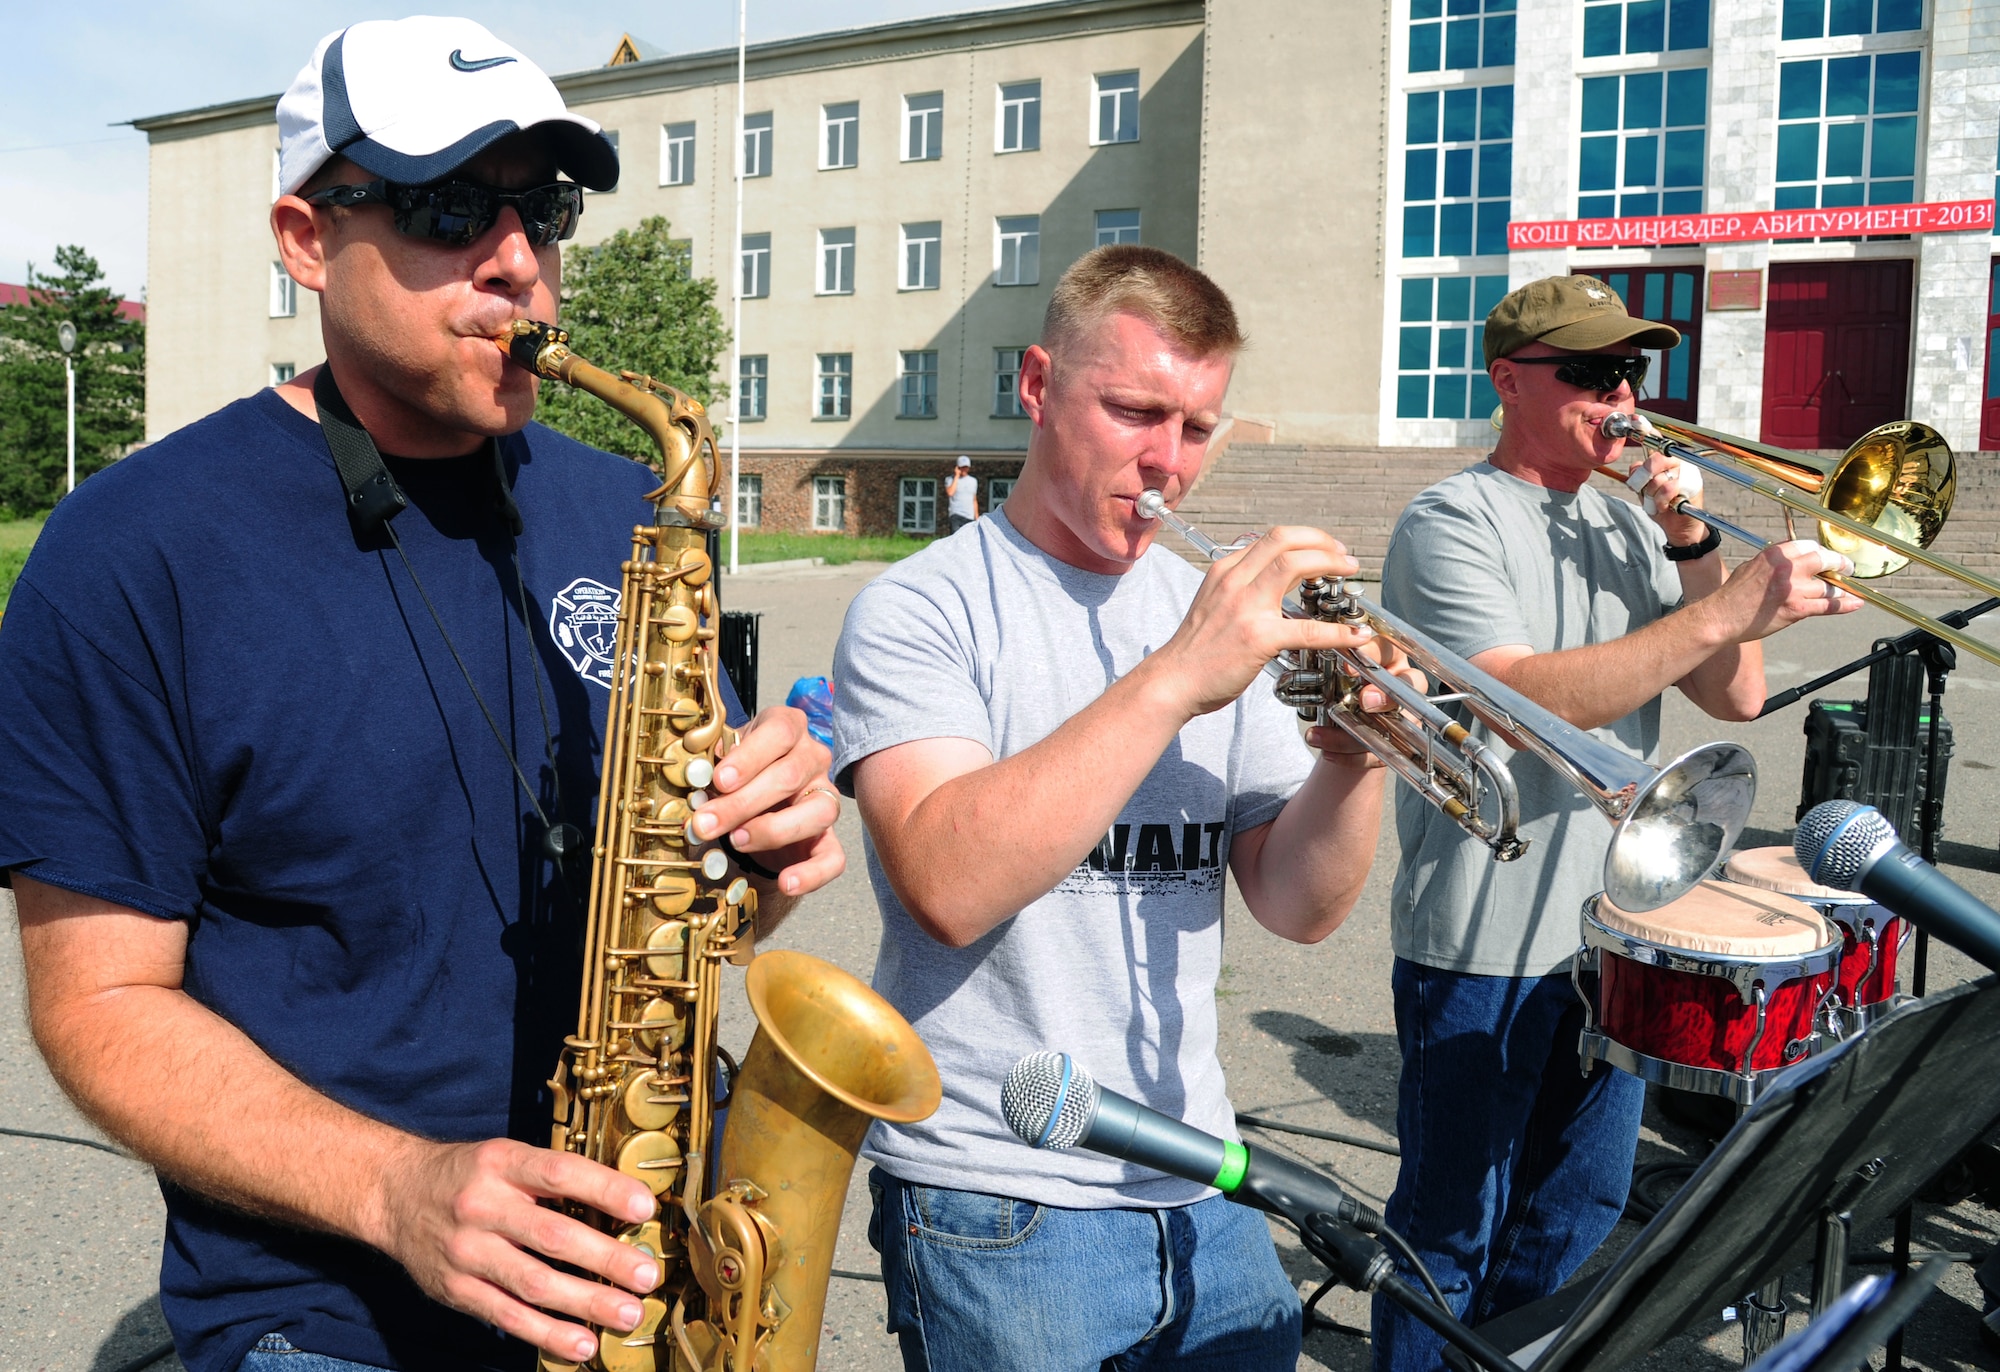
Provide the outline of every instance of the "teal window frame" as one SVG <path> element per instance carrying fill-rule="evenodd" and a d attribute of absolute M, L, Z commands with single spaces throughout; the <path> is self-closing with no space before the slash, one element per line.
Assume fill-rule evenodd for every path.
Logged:
<path fill-rule="evenodd" d="M 1703 212 L 1709 72 L 1707 67 L 1685 67 L 1616 75 L 1586 76 L 1581 79 L 1581 131 L 1578 158 L 1578 217 L 1584 220 Z"/>
<path fill-rule="evenodd" d="M 1413 74 L 1510 66 L 1516 61 L 1516 0 L 1410 0 L 1408 71 Z"/>
<path fill-rule="evenodd" d="M 1711 0 L 1585 0 L 1583 10 L 1582 55 L 1586 58 L 1708 49 L 1711 41 Z"/>
<path fill-rule="evenodd" d="M 1506 226 L 1511 213 L 1513 130 L 1513 85 L 1509 83 L 1408 91 L 1406 103 L 1402 256 L 1406 259 L 1500 255 L 1507 253 Z"/>
<path fill-rule="evenodd" d="M 1484 419 L 1498 403 L 1483 362 L 1483 320 L 1508 290 L 1505 272 L 1403 277 L 1398 284 L 1397 386 L 1395 412 L 1397 419 Z"/>
<path fill-rule="evenodd" d="M 1774 207 L 1781 210 L 1914 203 L 1924 77 L 1921 49 L 1787 60 L 1780 64 Z"/>

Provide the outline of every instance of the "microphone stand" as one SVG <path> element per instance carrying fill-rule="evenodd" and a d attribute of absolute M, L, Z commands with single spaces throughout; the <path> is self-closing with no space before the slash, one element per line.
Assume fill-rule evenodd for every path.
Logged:
<path fill-rule="evenodd" d="M 1935 865 L 1942 814 L 1940 763 L 1942 705 L 1949 673 L 1957 666 L 1956 648 L 1920 627 L 1877 644 L 1870 653 L 1815 679 L 1767 698 L 1758 719 L 1788 706 L 1810 694 L 1874 664 L 1905 653 L 1915 654 L 1925 666 L 1930 700 L 1926 749 L 1925 796 L 1915 815 L 1919 850 L 1925 862 Z M 1892 1265 L 1899 1271 L 1908 1273 L 1913 1227 L 1913 1205 L 1905 1205 L 1895 1218 Z M 1930 933 L 1917 928 L 1911 967 L 1911 992 L 1919 1000 L 1926 994 Z M 1958 629 L 2000 606 L 2000 598 L 1990 598 L 1975 605 L 1940 616 L 1940 622 Z M 1887 1343 L 1884 1372 L 1902 1372 L 1903 1330 L 1899 1325 Z"/>
<path fill-rule="evenodd" d="M 1303 1245 L 1346 1285 L 1366 1295 L 1379 1290 L 1490 1372 L 1523 1372 L 1507 1354 L 1432 1301 L 1426 1292 L 1395 1272 L 1393 1261 L 1380 1243 L 1330 1213 L 1320 1211 L 1305 1215 L 1298 1225 Z"/>

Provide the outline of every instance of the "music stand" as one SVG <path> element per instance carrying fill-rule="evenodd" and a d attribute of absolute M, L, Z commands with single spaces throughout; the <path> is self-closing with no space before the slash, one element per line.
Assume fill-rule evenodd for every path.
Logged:
<path fill-rule="evenodd" d="M 2000 1117 L 2000 978 L 1991 976 L 1900 1007 L 1861 1035 L 1786 1072 L 1766 1090 L 1696 1172 L 1602 1276 L 1551 1338 L 1535 1339 L 1534 1305 L 1499 1318 L 1479 1330 L 1536 1372 L 1609 1372 L 1629 1366 L 1697 1322 L 1819 1251 L 1844 1264 L 1848 1229 L 1893 1216 L 1917 1191 Z"/>
<path fill-rule="evenodd" d="M 1751 1367 L 1750 1372 L 1851 1372 L 1867 1363 L 1874 1350 L 1892 1340 L 1922 1303 L 1950 1265 L 1945 1257 L 1933 1256 L 1916 1270 L 1898 1275 L 1870 1274 L 1845 1292 L 1823 1312 L 1817 1312 L 1808 1327 L 1788 1338 Z"/>

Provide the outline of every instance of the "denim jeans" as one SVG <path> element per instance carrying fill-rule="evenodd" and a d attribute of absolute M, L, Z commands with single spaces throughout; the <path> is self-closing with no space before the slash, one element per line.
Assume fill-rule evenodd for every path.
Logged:
<path fill-rule="evenodd" d="M 1409 1238 L 1458 1315 L 1473 1326 L 1556 1291 L 1613 1231 L 1627 1197 L 1644 1099 L 1643 1083 L 1602 1063 L 1584 1078 L 1578 1054 L 1583 1012 L 1566 973 L 1537 978 L 1481 976 L 1432 969 L 1397 958 L 1392 976 L 1396 1025 L 1402 1059 L 1397 1118 L 1402 1157 L 1398 1182 L 1385 1210 L 1388 1223 Z M 1375 1372 L 1433 1372 L 1440 1364 L 1441 1338 L 1378 1294 L 1372 1308 Z"/>
<path fill-rule="evenodd" d="M 383 1368 L 296 1349 L 279 1333 L 264 1335 L 238 1365 L 238 1372 L 383 1372 Z"/>
<path fill-rule="evenodd" d="M 1064 1372 L 1165 1368 L 1227 1372 L 1293 1372 L 1300 1351 L 1300 1302 L 1278 1261 L 1264 1216 L 1217 1197 L 1173 1209 L 1066 1210 L 990 1195 L 907 1184 L 876 1168 L 869 1177 L 875 1204 L 868 1236 L 881 1254 L 889 1305 L 888 1328 L 897 1335 L 908 1372 L 995 1372 L 1006 1369 Z"/>

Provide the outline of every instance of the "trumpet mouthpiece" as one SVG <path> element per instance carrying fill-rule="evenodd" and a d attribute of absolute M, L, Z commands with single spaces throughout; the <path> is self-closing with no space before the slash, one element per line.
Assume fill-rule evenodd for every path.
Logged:
<path fill-rule="evenodd" d="M 1142 492 L 1135 502 L 1135 510 L 1141 517 L 1158 520 L 1167 507 L 1163 494 L 1157 490 L 1150 489 Z"/>
<path fill-rule="evenodd" d="M 1600 431 L 1608 438 L 1623 438 L 1640 436 L 1644 431 L 1641 423 L 1635 414 L 1618 411 L 1613 411 L 1605 416 L 1600 425 Z"/>

